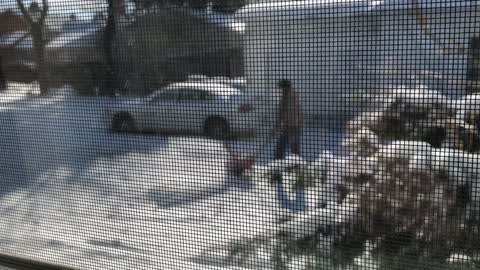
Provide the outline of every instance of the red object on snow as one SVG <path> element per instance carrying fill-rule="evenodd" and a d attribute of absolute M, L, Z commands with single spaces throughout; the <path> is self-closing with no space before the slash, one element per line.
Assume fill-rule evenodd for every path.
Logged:
<path fill-rule="evenodd" d="M 237 175 L 241 175 L 247 170 L 253 167 L 254 164 L 256 159 L 254 155 L 250 154 L 251 155 L 233 156 L 232 156 L 231 160 L 230 169 L 233 174 Z"/>

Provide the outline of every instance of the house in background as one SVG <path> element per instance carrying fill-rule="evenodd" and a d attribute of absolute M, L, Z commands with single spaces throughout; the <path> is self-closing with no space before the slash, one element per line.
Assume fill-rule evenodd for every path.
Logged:
<path fill-rule="evenodd" d="M 11 32 L 26 30 L 28 30 L 28 26 L 23 19 L 21 14 L 18 13 L 12 10 L 7 10 L 5 11 L 0 13 L 0 34 Z"/>
<path fill-rule="evenodd" d="M 2 69 L 6 75 L 7 80 L 30 82 L 36 79 L 36 65 L 33 56 L 33 41 L 29 32 L 29 26 L 24 20 L 22 14 L 15 10 L 8 10 L 0 14 L 0 57 L 2 64 Z M 62 46 L 64 50 L 73 50 L 86 44 L 91 47 L 89 37 L 92 32 L 99 30 L 104 26 L 95 20 L 86 20 L 78 19 L 76 15 L 72 14 L 53 13 L 46 16 L 45 27 L 45 33 L 47 41 L 46 52 L 46 58 L 49 63 L 49 71 L 53 84 L 57 80 L 55 70 L 64 68 L 64 66 L 58 66 L 60 60 L 69 63 L 73 62 L 69 56 L 72 53 L 64 54 L 58 54 L 59 51 L 54 51 L 59 55 L 53 57 L 57 62 L 52 61 L 52 56 L 49 52 L 48 48 Z M 95 47 L 95 53 L 100 54 L 102 52 Z"/>
<path fill-rule="evenodd" d="M 34 66 L 32 62 L 32 39 L 30 35 L 27 23 L 23 19 L 22 15 L 12 10 L 7 10 L 0 14 L 0 56 L 2 69 L 7 80 L 13 80 L 30 81 L 35 79 L 35 75 Z"/>
<path fill-rule="evenodd" d="M 2 60 L 2 66 L 8 80 L 29 82 L 36 79 L 36 66 L 33 54 L 33 41 L 29 31 L 29 26 L 24 20 L 22 14 L 17 11 L 12 10 L 8 10 L 0 14 L 0 57 Z M 48 42 L 55 38 L 63 32 L 64 27 L 68 22 L 72 18 L 66 15 L 56 13 L 48 15 L 45 24 L 45 36 Z"/>
<path fill-rule="evenodd" d="M 46 58 L 50 67 L 51 79 L 51 83 L 61 85 L 66 83 L 71 84 L 82 94 L 92 94 L 95 88 L 100 83 L 104 58 L 103 53 L 103 49 L 101 44 L 103 31 L 105 24 L 103 17 L 99 15 L 90 20 L 80 19 L 72 16 L 69 20 L 64 22 L 58 30 L 58 34 L 46 45 Z"/>
<path fill-rule="evenodd" d="M 131 94 L 147 93 L 170 82 L 186 80 L 192 74 L 220 77 L 238 77 L 243 75 L 243 55 L 242 42 L 244 31 L 243 23 L 234 20 L 232 16 L 207 10 L 203 10 L 173 6 L 153 9 L 149 11 L 136 13 L 135 16 L 127 16 L 121 7 L 116 9 L 122 14 L 117 14 L 117 34 L 114 43 L 114 57 L 122 80 L 121 85 Z M 70 14 L 51 13 L 47 16 L 45 24 L 47 37 L 46 54 L 49 70 L 51 84 L 71 84 L 85 94 L 92 94 L 103 81 L 105 68 L 103 43 L 102 42 L 106 15 L 99 12 L 92 20 Z M 7 10 L 0 14 L 0 58 L 8 80 L 35 80 L 36 68 L 32 53 L 33 45 L 27 24 L 18 10 Z"/>
<path fill-rule="evenodd" d="M 120 84 L 124 93 L 131 94 L 145 94 L 170 82 L 186 80 L 189 75 L 196 74 L 211 76 L 236 77 L 243 75 L 242 37 L 243 33 L 243 24 L 235 21 L 231 16 L 204 10 L 198 10 L 176 7 L 158 9 L 142 14 L 137 14 L 134 18 L 126 16 L 119 16 L 117 22 L 116 39 L 114 43 L 114 57 L 119 70 Z M 71 83 L 80 92 L 86 94 L 93 94 L 102 83 L 104 70 L 103 31 L 105 24 L 104 17 L 97 15 L 93 22 L 88 21 L 70 22 L 66 24 L 61 34 L 57 35 L 47 46 L 47 58 L 55 78 L 61 80 L 56 83 Z"/>
<path fill-rule="evenodd" d="M 421 0 L 415 9 L 410 0 L 359 1 L 355 0 L 335 1 L 311 1 L 305 0 L 255 4 L 246 6 L 236 13 L 236 17 L 246 23 L 245 50 L 245 75 L 250 90 L 257 95 L 260 103 L 256 108 L 265 108 L 265 116 L 278 109 L 280 95 L 276 86 L 280 79 L 290 79 L 294 84 L 307 119 L 320 122 L 330 119 L 348 118 L 364 110 L 369 110 L 372 105 L 371 97 L 400 86 L 415 87 L 420 83 L 455 99 L 476 89 L 466 89 L 466 80 L 474 82 L 480 81 L 480 41 L 480 1 Z M 425 14 L 426 20 L 419 20 L 419 14 Z M 265 122 L 270 124 L 273 120 L 265 117 Z"/>
<path fill-rule="evenodd" d="M 159 9 L 137 16 L 136 20 L 118 32 L 116 50 L 117 60 L 123 77 L 129 81 L 128 88 L 135 92 L 139 89 L 151 90 L 170 82 L 186 80 L 190 74 L 199 74 L 209 76 L 238 77 L 243 75 L 243 52 L 242 48 L 244 29 L 244 25 L 228 15 L 207 10 L 201 10 L 178 7 L 159 8 Z"/>

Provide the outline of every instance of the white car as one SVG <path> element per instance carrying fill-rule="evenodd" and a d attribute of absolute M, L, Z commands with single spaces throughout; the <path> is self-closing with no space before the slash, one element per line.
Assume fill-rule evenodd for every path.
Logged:
<path fill-rule="evenodd" d="M 213 137 L 217 137 L 235 133 L 255 133 L 255 111 L 252 105 L 251 99 L 242 89 L 227 84 L 202 81 L 175 83 L 156 91 L 148 97 L 134 102 L 130 100 L 114 110 L 112 121 L 112 127 L 113 131 L 166 132 L 173 132 L 204 133 Z"/>

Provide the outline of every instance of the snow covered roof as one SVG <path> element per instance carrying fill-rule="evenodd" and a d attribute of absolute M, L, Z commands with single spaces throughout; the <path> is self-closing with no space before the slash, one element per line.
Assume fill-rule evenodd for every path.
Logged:
<path fill-rule="evenodd" d="M 29 34 L 28 32 L 24 31 L 14 31 L 16 32 L 11 32 L 3 34 L 0 35 L 0 48 L 6 48 L 13 47 L 19 43 L 24 39 L 26 39 Z"/>
<path fill-rule="evenodd" d="M 228 96 L 240 94 L 241 92 L 240 90 L 232 86 L 223 83 L 207 81 L 208 82 L 184 82 L 174 83 L 165 88 L 165 90 L 179 90 L 187 88 L 191 88 L 202 89 L 216 95 L 224 96 Z"/>
<path fill-rule="evenodd" d="M 285 1 L 261 3 L 248 5 L 237 11 L 235 17 L 241 19 L 246 19 L 262 17 L 266 20 L 270 18 L 273 19 L 278 18 L 278 16 L 291 16 L 295 17 L 312 16 L 316 16 L 321 15 L 322 17 L 339 16 L 346 16 L 354 13 L 365 12 L 371 10 L 375 6 L 383 2 L 384 1 L 358 0 L 303 0 L 301 1 Z"/>
<path fill-rule="evenodd" d="M 65 32 L 81 32 L 88 31 L 101 28 L 101 25 L 97 25 L 94 21 L 90 20 L 91 21 L 83 20 L 71 20 L 64 23 L 62 29 Z"/>
<path fill-rule="evenodd" d="M 16 50 L 17 49 L 33 49 L 33 40 L 31 36 L 32 35 L 28 35 L 15 45 Z"/>
<path fill-rule="evenodd" d="M 237 11 L 235 17 L 239 19 L 244 20 L 263 18 L 263 20 L 276 19 L 280 16 L 291 17 L 297 18 L 306 16 L 333 17 L 357 15 L 364 12 L 368 12 L 376 10 L 383 10 L 410 9 L 412 6 L 411 0 L 304 0 L 300 1 L 285 1 L 261 3 L 248 5 Z M 418 5 L 423 8 L 431 9 L 436 8 L 451 8 L 480 6 L 479 1 L 457 0 L 417 0 Z"/>
<path fill-rule="evenodd" d="M 420 7 L 426 9 L 447 8 L 470 7 L 479 7 L 480 5 L 479 1 L 465 0 L 416 0 L 416 1 Z M 408 9 L 412 8 L 412 0 L 383 0 L 381 5 L 379 5 L 379 8 L 384 9 L 384 8 L 389 9 Z"/>
<path fill-rule="evenodd" d="M 243 32 L 245 28 L 243 22 L 236 20 L 233 16 L 220 13 L 209 10 L 208 10 L 189 9 L 190 13 L 194 16 L 202 18 L 205 18 L 209 23 L 232 30 L 232 31 Z"/>
<path fill-rule="evenodd" d="M 90 30 L 83 32 L 70 32 L 64 33 L 53 40 L 47 45 L 47 48 L 96 48 L 98 44 L 98 30 Z"/>

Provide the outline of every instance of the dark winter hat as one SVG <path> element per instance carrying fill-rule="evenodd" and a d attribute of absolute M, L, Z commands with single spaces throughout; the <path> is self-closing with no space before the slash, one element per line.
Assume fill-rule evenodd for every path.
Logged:
<path fill-rule="evenodd" d="M 287 89 L 291 88 L 291 82 L 289 80 L 283 79 L 284 80 L 280 80 L 278 83 L 278 87 L 284 89 L 289 88 Z"/>

